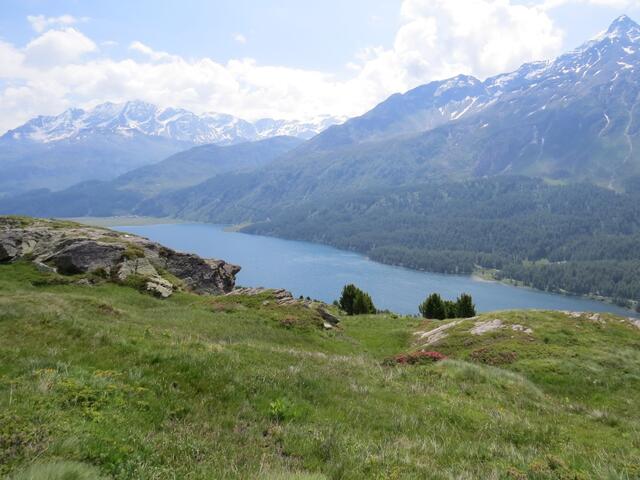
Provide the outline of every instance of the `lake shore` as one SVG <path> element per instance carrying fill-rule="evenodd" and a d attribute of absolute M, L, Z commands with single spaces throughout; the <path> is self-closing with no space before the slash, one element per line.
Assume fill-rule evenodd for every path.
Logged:
<path fill-rule="evenodd" d="M 117 227 L 141 227 L 159 225 L 193 225 L 198 224 L 222 227 L 223 231 L 229 233 L 240 233 L 247 224 L 221 225 L 198 222 L 166 217 L 161 218 L 141 216 L 117 216 L 113 217 L 94 217 L 64 218 L 88 225 L 108 228 Z M 545 292 L 511 279 L 497 279 L 491 270 L 478 269 L 467 277 L 476 282 L 489 284 L 493 283 L 541 293 L 550 293 L 569 298 L 588 300 L 616 307 L 627 312 L 627 316 L 638 316 L 638 312 L 630 308 L 618 305 L 611 299 L 594 295 L 579 295 L 564 291 Z M 360 252 L 350 252 L 346 249 L 341 251 L 362 255 L 370 261 L 380 265 L 386 265 L 398 268 L 406 269 L 413 272 L 430 273 L 437 275 L 447 275 L 456 276 L 451 274 L 443 274 L 412 268 L 405 265 L 398 265 L 373 259 Z M 322 245 L 334 248 L 338 247 L 328 244 L 304 242 L 314 245 Z M 272 238 L 286 241 L 297 240 L 266 236 L 266 238 Z M 249 235 L 253 237 L 261 237 L 262 235 Z"/>
<path fill-rule="evenodd" d="M 199 223 L 194 221 L 187 221 L 175 218 L 163 217 L 158 217 L 136 216 L 126 215 L 128 216 L 96 217 L 71 217 L 59 218 L 62 220 L 74 221 L 89 226 L 100 227 L 135 226 L 174 224 Z"/>
<path fill-rule="evenodd" d="M 285 288 L 296 296 L 303 295 L 330 303 L 339 297 L 343 285 L 354 283 L 370 294 L 378 308 L 404 314 L 417 314 L 418 306 L 429 293 L 437 292 L 446 298 L 455 298 L 463 292 L 471 293 L 479 311 L 524 309 L 608 312 L 624 316 L 638 316 L 633 311 L 581 297 L 556 294 L 528 288 L 520 288 L 500 282 L 479 281 L 468 275 L 449 275 L 421 271 L 376 262 L 359 253 L 342 250 L 326 245 L 259 235 L 252 235 L 230 231 L 229 226 L 200 223 L 166 223 L 136 226 L 115 226 L 115 229 L 146 237 L 180 251 L 192 252 L 208 258 L 221 258 L 242 267 L 237 279 L 239 285 L 272 288 Z"/>

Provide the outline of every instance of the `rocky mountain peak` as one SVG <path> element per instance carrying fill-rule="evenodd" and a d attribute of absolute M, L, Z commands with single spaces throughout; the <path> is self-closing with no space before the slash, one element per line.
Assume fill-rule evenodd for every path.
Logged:
<path fill-rule="evenodd" d="M 133 100 L 121 103 L 106 102 L 87 110 L 75 108 L 69 109 L 56 116 L 39 116 L 0 137 L 6 141 L 28 141 L 38 143 L 50 143 L 65 140 L 72 140 L 89 135 L 115 135 L 127 137 L 138 134 L 194 144 L 217 144 L 226 145 L 248 141 L 255 141 L 277 136 L 287 135 L 307 139 L 312 137 L 329 126 L 340 122 L 340 119 L 332 117 L 319 117 L 314 121 L 304 121 L 264 119 L 253 122 L 247 121 L 227 114 L 213 113 L 206 113 L 199 115 L 181 108 L 162 108 L 142 100 Z"/>
<path fill-rule="evenodd" d="M 640 25 L 639 25 L 629 17 L 626 15 L 622 15 L 614 20 L 606 32 L 605 36 L 633 36 L 636 40 L 640 32 Z"/>

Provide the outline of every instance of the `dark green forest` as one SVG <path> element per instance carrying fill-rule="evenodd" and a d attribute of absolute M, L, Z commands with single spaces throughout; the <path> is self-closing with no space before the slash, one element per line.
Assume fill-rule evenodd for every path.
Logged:
<path fill-rule="evenodd" d="M 640 193 L 621 193 L 587 184 L 552 185 L 536 179 L 504 176 L 470 181 L 433 183 L 399 189 L 380 189 L 339 196 L 321 203 L 311 201 L 282 210 L 268 221 L 251 225 L 244 231 L 324 243 L 366 254 L 376 261 L 437 272 L 467 274 L 480 270 L 490 269 L 498 279 L 512 279 L 543 290 L 598 295 L 612 298 L 623 304 L 640 299 Z"/>

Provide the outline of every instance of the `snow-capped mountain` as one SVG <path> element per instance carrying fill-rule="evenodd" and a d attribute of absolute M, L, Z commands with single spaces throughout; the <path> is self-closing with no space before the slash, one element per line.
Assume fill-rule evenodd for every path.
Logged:
<path fill-rule="evenodd" d="M 505 104 L 538 99 L 532 103 L 544 102 L 535 108 L 549 108 L 565 104 L 585 92 L 602 85 L 609 85 L 613 90 L 624 85 L 632 77 L 636 83 L 636 75 L 640 66 L 640 26 L 627 16 L 621 16 L 612 23 L 609 29 L 576 49 L 553 60 L 527 63 L 515 71 L 488 78 L 483 81 L 468 75 L 460 75 L 446 80 L 436 81 L 417 87 L 403 94 L 395 94 L 363 115 L 331 128 L 313 140 L 312 145 L 328 149 L 337 144 L 347 144 L 390 138 L 395 136 L 428 131 L 445 124 L 471 117 L 501 102 Z M 523 114 L 530 114 L 535 110 L 529 110 Z"/>
<path fill-rule="evenodd" d="M 140 101 L 131 101 L 122 104 L 104 103 L 88 110 L 73 108 L 55 116 L 40 116 L 0 136 L 0 163 L 4 169 L 0 180 L 0 197 L 39 188 L 61 189 L 85 180 L 108 180 L 139 167 L 159 162 L 171 155 L 198 145 L 215 144 L 223 146 L 267 139 L 279 136 L 291 136 L 306 140 L 339 120 L 324 116 L 310 122 L 266 119 L 250 122 L 226 114 L 208 113 L 197 115 L 184 109 L 159 107 Z"/>
<path fill-rule="evenodd" d="M 38 116 L 23 125 L 4 134 L 3 140 L 26 141 L 41 143 L 47 143 L 86 138 L 90 136 L 104 134 L 126 137 L 142 135 L 195 144 L 214 144 L 225 145 L 285 135 L 306 139 L 310 138 L 331 125 L 339 122 L 338 118 L 323 116 L 312 122 L 266 119 L 250 122 L 227 114 L 209 113 L 198 115 L 186 110 L 177 108 L 160 108 L 152 104 L 140 101 L 132 101 L 120 104 L 108 103 L 101 104 L 90 110 L 70 109 L 57 116 Z"/>
<path fill-rule="evenodd" d="M 336 191 L 343 192 L 376 187 L 394 188 L 437 179 L 465 179 L 506 174 L 540 177 L 556 182 L 589 182 L 622 191 L 640 183 L 640 26 L 624 15 L 615 20 L 608 30 L 576 49 L 551 60 L 527 63 L 514 71 L 482 80 L 465 75 L 422 85 L 403 94 L 393 95 L 362 116 L 329 128 L 279 160 L 261 182 L 266 186 L 262 197 L 254 183 L 241 203 L 265 209 L 276 188 L 282 202 L 294 202 L 296 198 L 324 198 Z M 290 181 L 290 173 L 295 168 L 295 182 Z M 212 189 L 207 195 L 216 196 Z"/>

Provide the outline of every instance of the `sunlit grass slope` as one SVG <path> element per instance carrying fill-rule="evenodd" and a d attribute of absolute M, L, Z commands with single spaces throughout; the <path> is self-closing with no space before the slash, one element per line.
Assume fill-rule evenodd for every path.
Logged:
<path fill-rule="evenodd" d="M 162 301 L 127 287 L 107 283 L 97 286 L 57 285 L 27 264 L 0 265 L 0 474 L 15 479 L 105 478 L 120 479 L 175 479 L 264 478 L 268 479 L 483 478 L 545 479 L 636 478 L 640 475 L 640 330 L 628 320 L 610 316 L 572 316 L 558 312 L 497 312 L 454 323 L 435 340 L 428 332 L 444 323 L 385 315 L 343 318 L 339 330 L 325 331 L 312 312 L 301 307 L 279 307 L 265 295 L 252 297 L 209 297 L 180 293 Z M 450 359 L 425 365 L 393 365 L 389 357 L 421 349 L 439 351 Z"/>

